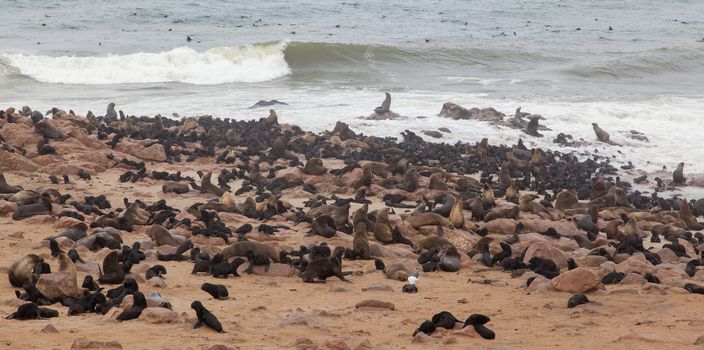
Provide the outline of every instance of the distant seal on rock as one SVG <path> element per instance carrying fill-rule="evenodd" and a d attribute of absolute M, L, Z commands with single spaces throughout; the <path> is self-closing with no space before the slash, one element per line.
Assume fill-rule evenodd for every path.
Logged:
<path fill-rule="evenodd" d="M 609 143 L 610 141 L 610 137 L 608 133 L 599 127 L 597 123 L 592 123 L 593 128 L 598 140 L 602 142 Z"/>

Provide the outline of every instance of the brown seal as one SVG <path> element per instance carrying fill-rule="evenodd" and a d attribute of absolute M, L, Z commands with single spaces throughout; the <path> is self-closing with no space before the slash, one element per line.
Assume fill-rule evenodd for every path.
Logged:
<path fill-rule="evenodd" d="M 361 187 L 367 187 L 371 186 L 373 177 L 372 178 L 372 173 L 370 169 L 368 168 L 364 168 L 362 174 L 359 179 L 358 179 L 353 182 L 352 183 L 352 188 L 357 189 Z"/>
<path fill-rule="evenodd" d="M 345 249 L 342 247 L 336 247 L 330 257 L 316 259 L 309 262 L 304 272 L 299 276 L 307 283 L 324 283 L 325 279 L 331 277 L 337 277 L 341 280 L 347 282 L 351 282 L 345 278 L 342 272 L 342 259 Z"/>
<path fill-rule="evenodd" d="M 337 230 L 337 227 L 333 218 L 329 215 L 323 214 L 325 215 L 320 215 L 313 220 L 312 226 L 311 230 L 314 235 L 318 235 L 326 238 L 330 238 L 334 236 Z"/>
<path fill-rule="evenodd" d="M 392 228 L 388 218 L 389 208 L 384 208 L 377 212 L 376 219 L 374 226 L 374 236 L 376 240 L 382 243 L 394 243 Z"/>
<path fill-rule="evenodd" d="M 506 190 L 506 192 L 505 197 L 506 201 L 511 202 L 515 204 L 517 204 L 519 200 L 519 191 L 516 184 L 515 180 L 511 180 L 510 184 Z"/>
<path fill-rule="evenodd" d="M 438 173 L 435 173 L 430 176 L 429 180 L 429 184 L 428 188 L 431 189 L 445 191 L 449 188 L 447 184 L 443 179 L 442 174 Z"/>
<path fill-rule="evenodd" d="M 32 216 L 39 215 L 47 215 L 51 214 L 52 209 L 52 205 L 48 197 L 40 196 L 37 203 L 31 204 L 27 204 L 18 206 L 13 215 L 13 220 L 21 220 Z"/>
<path fill-rule="evenodd" d="M 217 197 L 221 197 L 224 193 L 225 191 L 216 186 L 212 184 L 211 180 L 212 174 L 211 172 L 207 172 L 201 179 L 201 193 L 208 193 L 216 195 Z"/>
<path fill-rule="evenodd" d="M 465 225 L 465 219 L 463 211 L 463 206 L 461 197 L 456 198 L 452 207 L 450 211 L 449 218 L 450 223 L 456 228 L 463 228 Z"/>
<path fill-rule="evenodd" d="M 265 125 L 270 126 L 277 125 L 278 123 L 278 118 L 277 114 L 274 109 L 270 109 L 269 111 L 269 115 L 265 118 L 262 120 Z"/>
<path fill-rule="evenodd" d="M 302 170 L 304 174 L 313 175 L 319 176 L 324 174 L 329 170 L 323 166 L 323 161 L 319 158 L 310 158 L 306 163 Z"/>
<path fill-rule="evenodd" d="M 519 212 L 519 206 L 513 205 L 512 206 L 503 208 L 494 208 L 485 214 L 484 221 L 487 222 L 500 218 L 504 218 L 517 219 Z"/>
<path fill-rule="evenodd" d="M 688 202 L 686 198 L 682 198 L 679 213 L 680 219 L 686 224 L 688 229 L 693 230 L 703 230 L 703 225 L 699 223 L 696 219 L 692 214 L 691 210 L 689 207 Z"/>
<path fill-rule="evenodd" d="M 440 259 L 438 263 L 438 267 L 442 270 L 448 272 L 455 272 L 459 270 L 461 263 L 461 259 L 458 251 L 456 247 L 452 245 L 447 245 L 439 252 Z"/>
<path fill-rule="evenodd" d="M 353 248 L 355 255 L 360 258 L 366 260 L 371 259 L 371 253 L 367 234 L 366 223 L 361 222 L 356 225 L 354 229 Z"/>
<path fill-rule="evenodd" d="M 168 193 L 172 192 L 177 194 L 181 194 L 189 192 L 190 190 L 189 186 L 187 184 L 174 182 L 166 182 L 166 183 L 162 185 L 162 192 L 164 193 Z"/>
<path fill-rule="evenodd" d="M 677 167 L 673 173 L 673 183 L 678 184 L 686 184 L 686 179 L 684 176 L 684 162 L 680 162 Z"/>
<path fill-rule="evenodd" d="M 430 236 L 432 237 L 425 238 L 415 243 L 413 248 L 413 252 L 417 254 L 422 252 L 424 250 L 434 250 L 438 251 L 445 247 L 445 246 L 452 245 L 452 243 L 445 239 L 441 237 L 437 236 Z"/>
<path fill-rule="evenodd" d="M 609 143 L 610 141 L 610 137 L 608 133 L 599 127 L 597 123 L 592 123 L 593 128 L 598 140 L 602 142 Z"/>
<path fill-rule="evenodd" d="M 247 257 L 247 252 L 251 250 L 255 255 L 268 256 L 272 261 L 276 262 L 280 262 L 279 255 L 274 248 L 268 245 L 257 242 L 251 241 L 241 241 L 233 244 L 226 248 L 221 251 L 225 259 L 228 259 L 232 257 Z"/>
<path fill-rule="evenodd" d="M 142 213 L 138 203 L 134 202 L 129 206 L 123 214 L 122 217 L 132 224 L 135 225 L 145 225 L 149 219 L 146 215 Z"/>
<path fill-rule="evenodd" d="M 486 183 L 485 182 L 484 187 L 482 193 L 482 205 L 486 208 L 492 207 L 495 206 L 495 198 L 493 190 L 490 184 Z"/>
<path fill-rule="evenodd" d="M 415 192 L 419 187 L 419 176 L 415 168 L 409 168 L 405 173 L 403 182 L 397 185 L 395 187 L 404 190 L 408 192 Z"/>
<path fill-rule="evenodd" d="M 0 194 L 5 194 L 16 193 L 22 190 L 22 188 L 18 186 L 12 186 L 7 183 L 3 173 L 1 171 L 0 174 Z"/>
<path fill-rule="evenodd" d="M 412 271 L 410 268 L 403 263 L 396 263 L 388 265 L 384 268 L 384 272 L 388 279 L 400 281 L 407 281 L 408 277 Z"/>
<path fill-rule="evenodd" d="M 411 225 L 416 229 L 423 226 L 432 225 L 439 225 L 450 228 L 454 228 L 454 226 L 449 220 L 438 214 L 434 213 L 427 212 L 409 216 L 405 221 Z"/>
<path fill-rule="evenodd" d="M 576 191 L 573 189 L 568 190 L 563 190 L 557 194 L 554 207 L 558 210 L 563 211 L 574 208 L 579 202 Z"/>
<path fill-rule="evenodd" d="M 160 225 L 156 224 L 150 227 L 147 232 L 147 235 L 155 242 L 156 246 L 160 246 L 167 245 L 177 247 L 181 244 L 167 229 Z"/>
<path fill-rule="evenodd" d="M 37 255 L 33 254 L 28 254 L 11 265 L 8 270 L 8 278 L 11 285 L 15 287 L 22 288 L 26 284 L 32 282 L 32 276 L 35 266 L 39 263 L 45 261 Z"/>

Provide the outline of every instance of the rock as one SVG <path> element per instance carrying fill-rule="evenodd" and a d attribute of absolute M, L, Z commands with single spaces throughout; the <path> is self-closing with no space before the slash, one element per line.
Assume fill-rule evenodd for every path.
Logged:
<path fill-rule="evenodd" d="M 663 263 L 667 262 L 671 263 L 675 263 L 679 261 L 679 257 L 670 249 L 668 248 L 662 248 L 656 253 L 661 259 Z"/>
<path fill-rule="evenodd" d="M 305 325 L 313 328 L 322 329 L 328 329 L 324 325 L 315 318 L 301 311 L 298 311 L 280 321 L 278 325 L 281 327 L 285 326 L 294 325 Z"/>
<path fill-rule="evenodd" d="M 222 246 L 227 244 L 223 238 L 219 237 L 209 237 L 202 235 L 198 234 L 200 235 L 195 235 L 191 237 L 191 241 L 195 244 L 209 246 Z"/>
<path fill-rule="evenodd" d="M 396 309 L 394 304 L 390 302 L 386 302 L 378 300 L 372 299 L 368 299 L 370 300 L 365 300 L 360 302 L 355 305 L 355 308 L 359 309 L 360 308 L 382 308 L 392 310 Z"/>
<path fill-rule="evenodd" d="M 17 208 L 17 204 L 15 203 L 3 200 L 0 200 L 0 216 L 11 216 L 11 215 Z"/>
<path fill-rule="evenodd" d="M 295 167 L 289 167 L 278 171 L 275 175 L 275 179 L 279 179 L 283 180 L 287 182 L 294 182 L 303 181 L 304 177 L 304 174 L 301 168 Z"/>
<path fill-rule="evenodd" d="M 178 314 L 171 310 L 165 308 L 159 307 L 148 307 L 144 309 L 139 317 L 140 320 L 144 320 L 148 323 L 157 324 L 161 324 L 174 323 L 178 321 Z"/>
<path fill-rule="evenodd" d="M 597 273 L 598 274 L 600 278 L 602 278 L 610 273 L 615 272 L 615 268 L 616 264 L 611 261 L 606 261 L 599 266 L 599 269 Z"/>
<path fill-rule="evenodd" d="M 359 336 L 348 336 L 344 337 L 332 337 L 327 339 L 323 342 L 324 346 L 330 349 L 337 350 L 347 349 L 354 350 L 364 350 L 371 349 L 372 345 L 367 337 Z"/>
<path fill-rule="evenodd" d="M 538 275 L 527 288 L 527 291 L 531 293 L 544 293 L 554 291 L 553 285 L 551 280 L 541 275 Z"/>
<path fill-rule="evenodd" d="M 165 288 L 168 286 L 167 285 L 164 279 L 160 277 L 156 276 L 155 276 L 146 281 L 146 284 L 153 287 L 158 288 Z"/>
<path fill-rule="evenodd" d="M 61 217 L 53 224 L 53 228 L 59 230 L 64 230 L 74 226 L 79 223 L 81 223 L 81 221 L 77 219 L 71 217 L 63 216 L 65 217 Z"/>
<path fill-rule="evenodd" d="M 37 134 L 33 128 L 24 124 L 18 123 L 9 123 L 0 128 L 0 137 L 6 142 L 14 148 L 30 149 L 35 147 L 42 138 L 39 134 Z"/>
<path fill-rule="evenodd" d="M 106 341 L 90 340 L 86 338 L 82 337 L 75 340 L 72 345 L 71 349 L 100 349 L 98 350 L 107 349 L 122 349 L 122 345 L 116 341 Z"/>
<path fill-rule="evenodd" d="M 466 252 L 470 251 L 473 246 L 478 242 L 480 237 L 473 235 L 466 231 L 457 229 L 446 229 L 445 228 L 443 238 L 451 243 L 461 252 Z"/>
<path fill-rule="evenodd" d="M 287 264 L 275 263 L 271 263 L 268 272 L 264 272 L 264 266 L 255 265 L 253 269 L 253 274 L 256 275 L 270 276 L 283 277 L 292 277 L 295 273 L 295 268 Z M 244 271 L 248 266 L 250 264 L 244 263 L 238 269 L 239 274 L 246 274 Z"/>
<path fill-rule="evenodd" d="M 240 348 L 236 346 L 232 345 L 220 344 L 214 344 L 212 345 L 203 345 L 200 349 L 207 350 L 239 350 Z"/>
<path fill-rule="evenodd" d="M 55 273 L 44 274 L 40 275 L 36 285 L 37 289 L 45 296 L 50 299 L 58 298 L 64 296 L 76 296 L 78 292 L 76 277 L 64 272 L 53 272 Z"/>
<path fill-rule="evenodd" d="M 646 260 L 644 255 L 640 253 L 636 253 L 631 256 L 625 260 L 615 265 L 615 271 L 618 272 L 628 273 L 635 272 L 644 275 L 649 272 L 654 273 L 654 266 L 650 262 Z"/>
<path fill-rule="evenodd" d="M 468 119 L 475 119 L 485 121 L 502 121 L 505 116 L 504 114 L 499 112 L 492 108 L 486 108 L 480 109 L 476 107 L 469 109 L 467 109 L 461 106 L 451 102 L 446 102 L 443 106 L 438 116 L 457 120 Z"/>
<path fill-rule="evenodd" d="M 344 286 L 340 285 L 333 285 L 330 289 L 329 291 L 332 292 L 346 292 L 350 290 L 350 289 Z"/>
<path fill-rule="evenodd" d="M 44 327 L 41 331 L 43 333 L 59 333 L 59 332 L 52 324 L 48 324 L 48 325 Z"/>
<path fill-rule="evenodd" d="M 423 134 L 434 138 L 442 138 L 443 136 L 443 134 L 441 132 L 437 131 L 431 131 L 426 130 L 422 131 Z"/>
<path fill-rule="evenodd" d="M 604 263 L 608 261 L 606 257 L 594 255 L 588 255 L 576 261 L 578 265 L 578 266 L 591 267 L 599 267 Z"/>
<path fill-rule="evenodd" d="M 596 273 L 589 269 L 580 267 L 563 273 L 552 279 L 552 284 L 555 289 L 559 291 L 574 293 L 583 293 L 595 289 L 600 285 L 601 281 L 599 277 Z"/>
<path fill-rule="evenodd" d="M 95 276 L 99 276 L 100 270 L 99 264 L 93 261 L 85 261 L 84 259 L 85 263 L 82 263 L 78 261 L 75 264 L 77 271 L 84 272 Z"/>
<path fill-rule="evenodd" d="M 533 242 L 527 249 L 524 258 L 523 263 L 528 264 L 531 258 L 536 256 L 541 258 L 548 259 L 552 260 L 559 268 L 563 268 L 567 267 L 567 255 L 561 250 L 550 245 L 550 244 L 543 242 Z"/>
<path fill-rule="evenodd" d="M 641 285 L 646 283 L 647 282 L 643 276 L 639 274 L 635 273 L 629 273 L 621 280 L 620 284 L 634 284 Z"/>
<path fill-rule="evenodd" d="M 148 147 L 143 147 L 148 143 L 152 142 L 148 140 L 144 140 L 136 141 L 123 139 L 117 144 L 116 150 L 133 156 L 146 161 L 157 161 L 161 162 L 166 160 L 166 154 L 163 145 L 156 143 Z"/>
<path fill-rule="evenodd" d="M 16 152 L 8 152 L 0 149 L 0 170 L 5 171 L 20 171 L 35 172 L 39 167 L 38 165 Z"/>
<path fill-rule="evenodd" d="M 391 286 L 387 284 L 379 283 L 375 283 L 367 287 L 362 288 L 362 291 L 366 292 L 369 291 L 394 292 L 394 288 Z"/>

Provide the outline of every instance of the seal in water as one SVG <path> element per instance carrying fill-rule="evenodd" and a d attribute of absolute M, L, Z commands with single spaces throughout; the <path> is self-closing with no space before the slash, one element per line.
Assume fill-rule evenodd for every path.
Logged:
<path fill-rule="evenodd" d="M 677 167 L 673 173 L 673 182 L 677 184 L 684 184 L 686 183 L 686 179 L 683 172 L 684 168 L 684 162 L 680 162 Z"/>
<path fill-rule="evenodd" d="M 378 114 L 382 114 L 390 111 L 391 98 L 390 93 L 386 92 L 385 93 L 385 98 L 381 106 L 374 109 L 374 112 Z"/>
<path fill-rule="evenodd" d="M 610 137 L 608 133 L 599 127 L 597 123 L 592 123 L 593 128 L 598 140 L 602 142 L 609 143 L 610 141 Z"/>
<path fill-rule="evenodd" d="M 201 289 L 209 294 L 214 298 L 219 300 L 223 300 L 228 298 L 229 294 L 227 289 L 225 285 L 206 283 L 202 283 Z"/>
<path fill-rule="evenodd" d="M 220 333 L 224 333 L 222 326 L 218 319 L 208 310 L 206 309 L 200 301 L 193 301 L 190 307 L 196 311 L 198 321 L 194 325 L 194 329 L 200 328 L 204 325 Z"/>

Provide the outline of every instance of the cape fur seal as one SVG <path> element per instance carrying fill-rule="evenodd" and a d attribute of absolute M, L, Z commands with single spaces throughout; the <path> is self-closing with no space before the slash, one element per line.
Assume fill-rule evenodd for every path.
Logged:
<path fill-rule="evenodd" d="M 224 331 L 220 322 L 210 311 L 206 309 L 200 301 L 192 301 L 191 308 L 195 310 L 197 317 L 197 321 L 192 328 L 196 329 L 201 327 L 204 325 L 214 330 L 219 333 L 223 333 Z"/>
<path fill-rule="evenodd" d="M 596 135 L 598 140 L 605 143 L 609 143 L 610 141 L 610 137 L 608 133 L 599 127 L 597 123 L 592 123 L 593 129 Z"/>
<path fill-rule="evenodd" d="M 272 261 L 276 262 L 280 262 L 279 255 L 274 248 L 268 245 L 257 242 L 249 241 L 241 241 L 233 244 L 226 248 L 221 251 L 225 259 L 229 259 L 231 257 L 246 257 L 247 252 L 251 250 L 254 254 L 259 255 L 264 255 L 269 257 Z"/>
<path fill-rule="evenodd" d="M 354 227 L 353 249 L 355 257 L 366 260 L 371 259 L 371 253 L 367 233 L 367 227 L 365 222 L 360 222 Z"/>
<path fill-rule="evenodd" d="M 32 277 L 33 271 L 36 265 L 44 261 L 43 259 L 37 255 L 33 254 L 29 254 L 15 262 L 9 267 L 8 272 L 8 278 L 11 285 L 15 287 L 20 288 L 26 284 L 32 282 Z"/>
<path fill-rule="evenodd" d="M 324 283 L 327 278 L 332 277 L 336 277 L 345 282 L 352 282 L 345 278 L 342 272 L 342 259 L 345 249 L 337 246 L 330 257 L 316 259 L 309 262 L 304 272 L 299 275 L 305 283 Z"/>

